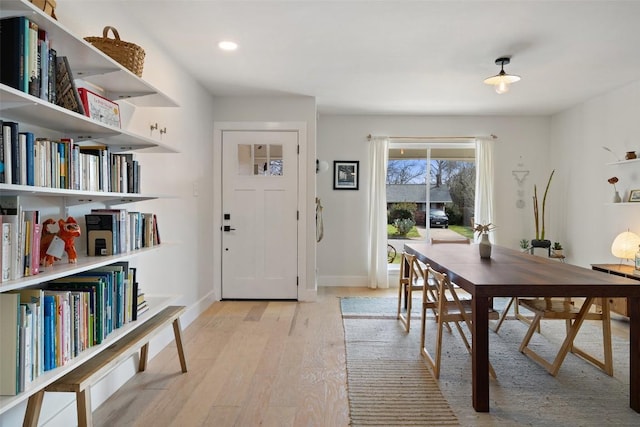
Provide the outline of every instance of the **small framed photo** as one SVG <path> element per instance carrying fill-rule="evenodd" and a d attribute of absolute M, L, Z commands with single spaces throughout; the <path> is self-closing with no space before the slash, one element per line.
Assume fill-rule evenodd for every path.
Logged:
<path fill-rule="evenodd" d="M 628 202 L 640 202 L 640 189 L 635 189 L 637 190 L 631 190 L 629 196 Z"/>
<path fill-rule="evenodd" d="M 359 161 L 334 161 L 334 165 L 333 169 L 334 173 L 334 181 L 333 190 L 359 190 Z"/>

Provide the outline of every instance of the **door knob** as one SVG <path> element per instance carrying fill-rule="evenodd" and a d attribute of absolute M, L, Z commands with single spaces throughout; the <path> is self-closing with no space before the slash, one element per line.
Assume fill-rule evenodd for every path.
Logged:
<path fill-rule="evenodd" d="M 223 230 L 226 232 L 233 231 L 237 230 L 235 228 L 231 228 L 231 226 L 225 225 L 223 228 Z"/>

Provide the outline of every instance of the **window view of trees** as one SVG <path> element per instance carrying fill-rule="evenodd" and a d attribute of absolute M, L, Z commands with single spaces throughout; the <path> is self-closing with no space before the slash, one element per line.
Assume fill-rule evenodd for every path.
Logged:
<path fill-rule="evenodd" d="M 472 221 L 474 207 L 475 179 L 475 164 L 471 161 L 447 160 L 435 160 L 431 160 L 429 182 L 431 191 L 438 189 L 447 190 L 450 197 L 450 202 L 444 203 L 444 209 L 449 219 L 449 224 L 468 226 Z M 393 159 L 388 161 L 387 176 L 387 185 L 410 184 L 418 184 L 427 185 L 427 159 Z M 422 200 L 394 200 L 393 202 L 418 203 Z M 422 208 L 426 211 L 426 205 Z M 432 205 L 434 201 L 432 197 Z"/>

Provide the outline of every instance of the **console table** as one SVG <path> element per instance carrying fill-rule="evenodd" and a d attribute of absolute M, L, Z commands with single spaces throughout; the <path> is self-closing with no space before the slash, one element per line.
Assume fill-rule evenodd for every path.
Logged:
<path fill-rule="evenodd" d="M 620 264 L 591 264 L 593 270 L 600 271 L 605 273 L 628 278 L 640 281 L 640 271 L 634 269 L 634 267 L 630 265 Z M 609 306 L 611 310 L 618 314 L 629 317 L 629 308 L 627 298 L 609 298 Z"/>

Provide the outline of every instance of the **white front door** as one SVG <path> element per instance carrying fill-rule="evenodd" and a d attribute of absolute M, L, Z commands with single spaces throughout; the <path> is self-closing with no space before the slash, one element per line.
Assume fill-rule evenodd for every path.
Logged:
<path fill-rule="evenodd" d="M 224 130 L 222 137 L 222 299 L 297 299 L 297 243 L 298 211 L 297 207 L 298 179 L 298 131 L 232 131 Z"/>

